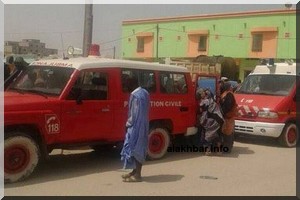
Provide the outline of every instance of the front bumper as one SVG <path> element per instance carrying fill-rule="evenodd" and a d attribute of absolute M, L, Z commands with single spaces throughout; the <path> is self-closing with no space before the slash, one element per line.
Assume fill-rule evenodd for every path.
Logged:
<path fill-rule="evenodd" d="M 267 136 L 276 138 L 280 136 L 285 125 L 284 123 L 275 123 L 255 122 L 245 121 L 239 120 L 235 120 L 235 131 L 236 133 L 240 133 L 252 135 Z"/>

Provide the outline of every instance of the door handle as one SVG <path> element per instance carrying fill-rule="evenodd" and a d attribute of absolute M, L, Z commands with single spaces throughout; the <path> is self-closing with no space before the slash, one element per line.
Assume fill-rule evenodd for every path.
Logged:
<path fill-rule="evenodd" d="M 187 112 L 189 110 L 188 107 L 182 107 L 184 106 L 180 107 L 180 111 L 183 112 Z"/>

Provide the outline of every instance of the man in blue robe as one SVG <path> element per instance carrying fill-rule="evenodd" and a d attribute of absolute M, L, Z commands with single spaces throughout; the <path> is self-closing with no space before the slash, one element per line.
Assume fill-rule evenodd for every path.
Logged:
<path fill-rule="evenodd" d="M 124 161 L 124 169 L 134 169 L 128 174 L 122 175 L 123 181 L 126 182 L 141 182 L 141 175 L 142 165 L 145 161 L 147 153 L 148 145 L 149 121 L 149 104 L 150 106 L 149 97 L 149 93 L 144 89 L 138 86 L 138 82 L 136 78 L 130 78 L 127 83 L 129 91 L 132 91 L 130 96 L 129 103 L 128 118 L 126 124 L 126 128 L 127 130 L 124 143 L 123 148 L 121 152 L 121 160 Z"/>

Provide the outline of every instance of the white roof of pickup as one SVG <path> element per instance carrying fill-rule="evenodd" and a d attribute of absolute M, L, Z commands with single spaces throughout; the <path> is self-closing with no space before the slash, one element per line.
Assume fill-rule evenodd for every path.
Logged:
<path fill-rule="evenodd" d="M 189 71 L 184 67 L 180 66 L 160 64 L 147 62 L 135 61 L 124 60 L 110 59 L 98 57 L 82 57 L 80 58 L 60 59 L 42 60 L 36 61 L 31 63 L 30 65 L 46 66 L 48 66 L 71 67 L 80 70 L 87 69 L 100 68 L 104 68 L 119 67 L 136 69 L 157 70 L 164 71 L 181 72 L 188 73 Z"/>
<path fill-rule="evenodd" d="M 275 63 L 274 66 L 268 65 L 260 65 L 256 66 L 252 73 L 250 74 L 269 74 L 292 75 L 296 75 L 296 63 L 294 63 L 291 65 L 290 65 L 287 63 Z M 299 65 L 298 63 L 297 65 Z"/>

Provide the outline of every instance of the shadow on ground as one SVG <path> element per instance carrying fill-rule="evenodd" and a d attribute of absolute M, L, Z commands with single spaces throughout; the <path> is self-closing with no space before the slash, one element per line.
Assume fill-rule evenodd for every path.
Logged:
<path fill-rule="evenodd" d="M 237 134 L 235 138 L 235 141 L 243 143 L 250 144 L 266 146 L 282 148 L 286 148 L 282 146 L 281 146 L 278 141 L 277 138 L 268 137 L 260 136 L 254 136 L 242 134 Z"/>
<path fill-rule="evenodd" d="M 182 175 L 177 175 L 163 174 L 165 175 L 160 175 L 148 176 L 144 176 L 143 179 L 144 182 L 153 183 L 158 183 L 169 182 L 173 182 L 181 180 L 184 176 Z"/>

